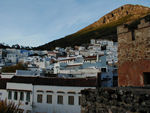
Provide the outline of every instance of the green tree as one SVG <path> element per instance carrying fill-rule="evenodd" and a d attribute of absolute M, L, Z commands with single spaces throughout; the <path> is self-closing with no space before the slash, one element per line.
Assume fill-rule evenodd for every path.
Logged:
<path fill-rule="evenodd" d="M 16 70 L 27 70 L 26 66 L 21 63 L 18 64 L 13 66 L 7 66 L 2 68 L 2 72 L 16 72 Z"/>

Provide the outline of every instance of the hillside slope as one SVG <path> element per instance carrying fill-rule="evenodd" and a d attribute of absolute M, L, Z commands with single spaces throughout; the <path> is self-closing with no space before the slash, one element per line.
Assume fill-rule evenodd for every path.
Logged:
<path fill-rule="evenodd" d="M 51 50 L 55 48 L 56 47 L 63 47 L 79 45 L 86 44 L 90 42 L 90 39 L 106 39 L 110 40 L 117 41 L 117 26 L 121 24 L 125 24 L 126 23 L 131 24 L 132 27 L 135 27 L 136 25 L 136 23 L 138 23 L 140 19 L 141 18 L 145 17 L 145 16 L 150 14 L 150 8 L 139 5 L 132 5 L 129 4 L 122 6 L 118 8 L 107 14 L 101 18 L 97 21 L 90 25 L 75 33 L 67 36 L 63 38 L 56 40 L 55 40 L 44 45 L 40 46 L 34 49 L 45 50 Z"/>

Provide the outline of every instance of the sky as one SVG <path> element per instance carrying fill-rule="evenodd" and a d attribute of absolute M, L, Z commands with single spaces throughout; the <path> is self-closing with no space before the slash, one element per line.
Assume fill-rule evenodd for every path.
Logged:
<path fill-rule="evenodd" d="M 3 43 L 11 45 L 17 44 L 25 46 L 30 46 L 35 47 L 63 37 L 76 32 L 98 20 L 101 17 L 113 10 L 123 5 L 128 4 L 137 4 L 146 6 L 150 7 L 150 0 L 0 0 L 0 43 Z"/>

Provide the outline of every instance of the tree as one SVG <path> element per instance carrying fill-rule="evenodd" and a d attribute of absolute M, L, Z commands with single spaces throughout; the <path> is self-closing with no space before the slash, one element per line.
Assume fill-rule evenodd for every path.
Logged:
<path fill-rule="evenodd" d="M 13 66 L 7 66 L 2 68 L 2 72 L 16 72 L 16 70 L 27 70 L 26 66 L 21 63 L 18 64 Z"/>
<path fill-rule="evenodd" d="M 20 49 L 20 45 L 16 44 L 11 46 L 13 47 L 11 48 Z"/>

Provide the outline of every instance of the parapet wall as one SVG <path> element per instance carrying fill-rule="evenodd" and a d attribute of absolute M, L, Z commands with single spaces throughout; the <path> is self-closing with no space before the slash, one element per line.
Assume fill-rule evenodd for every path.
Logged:
<path fill-rule="evenodd" d="M 118 40 L 118 52 L 119 64 L 117 65 L 120 65 L 127 61 L 138 61 L 140 59 L 150 59 L 150 22 L 145 22 L 145 20 L 143 19 L 138 26 L 138 28 L 131 31 L 128 29 L 127 25 L 122 25 L 117 28 Z"/>
<path fill-rule="evenodd" d="M 92 89 L 86 90 L 84 90 L 80 93 L 82 93 L 81 104 L 82 108 L 81 109 L 81 113 L 150 113 L 150 87 L 148 88 L 101 88 L 93 90 Z"/>

